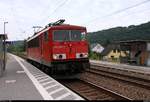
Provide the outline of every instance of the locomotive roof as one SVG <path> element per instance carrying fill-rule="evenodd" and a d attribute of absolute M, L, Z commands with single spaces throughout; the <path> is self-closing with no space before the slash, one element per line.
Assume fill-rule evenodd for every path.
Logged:
<path fill-rule="evenodd" d="M 27 39 L 27 42 L 35 38 L 40 35 L 44 32 L 45 32 L 51 29 L 52 30 L 62 30 L 67 29 L 68 30 L 72 29 L 77 30 L 85 30 L 86 28 L 87 27 L 73 25 L 66 24 L 62 24 L 62 25 L 53 26 L 49 27 L 47 27 L 38 32 L 36 33 L 38 34 L 33 35 L 31 38 Z"/>

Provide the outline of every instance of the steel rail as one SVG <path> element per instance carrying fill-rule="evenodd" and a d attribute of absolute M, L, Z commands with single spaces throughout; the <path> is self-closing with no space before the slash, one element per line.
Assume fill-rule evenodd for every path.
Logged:
<path fill-rule="evenodd" d="M 134 100 L 130 98 L 115 92 L 110 90 L 106 88 L 95 84 L 84 80 L 85 79 L 79 79 L 95 87 L 99 88 L 112 94 L 117 96 L 118 97 L 119 97 L 126 100 Z"/>

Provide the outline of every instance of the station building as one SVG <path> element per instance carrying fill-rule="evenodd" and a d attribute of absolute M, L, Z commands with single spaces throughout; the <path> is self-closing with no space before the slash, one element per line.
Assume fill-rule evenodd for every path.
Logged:
<path fill-rule="evenodd" d="M 127 41 L 122 41 L 118 42 L 120 43 L 120 49 L 123 51 L 129 51 L 129 57 L 124 60 L 122 58 L 122 62 L 127 62 L 131 64 L 146 66 L 150 66 L 150 39 L 149 41 L 147 40 L 131 40 Z"/>

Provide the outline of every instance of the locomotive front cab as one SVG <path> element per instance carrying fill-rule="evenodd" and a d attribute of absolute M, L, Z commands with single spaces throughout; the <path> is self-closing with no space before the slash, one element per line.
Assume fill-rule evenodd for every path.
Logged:
<path fill-rule="evenodd" d="M 88 50 L 88 42 L 86 40 L 86 28 L 78 29 L 72 28 L 70 26 L 70 29 L 58 29 L 53 30 L 52 36 L 53 42 L 53 46 L 52 51 L 53 55 L 52 56 L 53 60 L 53 64 L 54 62 L 57 67 L 62 69 L 59 70 L 66 70 L 66 68 L 71 71 L 74 72 L 80 72 L 84 71 L 85 68 L 89 67 Z"/>

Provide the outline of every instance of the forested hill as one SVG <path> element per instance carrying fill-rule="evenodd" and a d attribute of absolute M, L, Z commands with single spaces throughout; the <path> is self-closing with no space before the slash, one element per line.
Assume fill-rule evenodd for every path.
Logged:
<path fill-rule="evenodd" d="M 97 32 L 93 32 L 89 33 L 87 37 L 90 43 L 99 43 L 105 46 L 106 45 L 112 42 L 123 40 L 123 41 L 126 40 L 150 40 L 150 22 L 143 24 L 135 26 L 136 25 L 132 25 L 127 27 L 119 27 L 113 28 L 106 30 L 99 31 Z"/>

